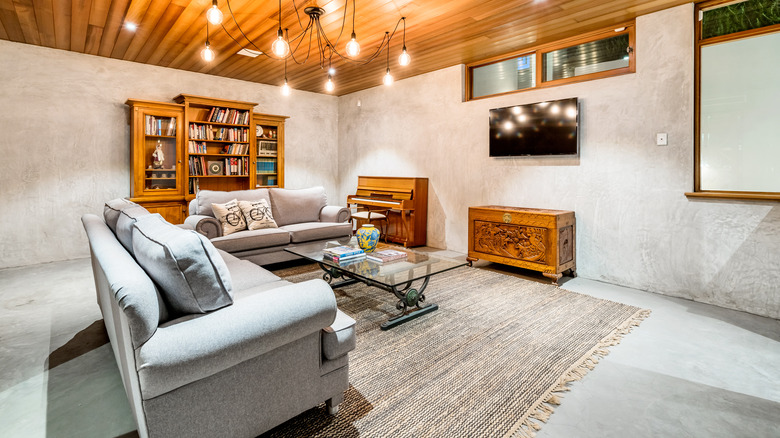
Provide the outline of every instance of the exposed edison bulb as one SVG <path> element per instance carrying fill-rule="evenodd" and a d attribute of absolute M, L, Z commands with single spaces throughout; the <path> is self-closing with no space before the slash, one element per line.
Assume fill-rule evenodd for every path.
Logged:
<path fill-rule="evenodd" d="M 215 53 L 210 47 L 210 45 L 207 41 L 205 47 L 201 52 L 201 56 L 204 61 L 209 62 L 213 61 L 215 58 Z"/>
<path fill-rule="evenodd" d="M 404 45 L 401 55 L 399 55 L 398 61 L 400 66 L 406 66 L 410 64 L 411 58 L 407 51 L 406 47 Z"/>
<path fill-rule="evenodd" d="M 393 77 L 390 72 L 390 69 L 388 68 L 385 75 L 384 74 L 383 81 L 384 85 L 388 86 L 392 85 L 393 81 L 394 81 Z"/>
<path fill-rule="evenodd" d="M 353 31 L 351 35 L 351 39 L 346 45 L 346 52 L 348 56 L 352 57 L 356 57 L 360 52 L 360 44 L 356 40 L 356 35 Z"/>
<path fill-rule="evenodd" d="M 281 88 L 281 94 L 284 96 L 289 96 L 291 92 L 291 90 L 290 85 L 289 87 L 286 77 L 283 85 Z"/>
<path fill-rule="evenodd" d="M 326 83 L 325 86 L 326 91 L 330 92 L 334 91 L 335 87 L 335 84 L 333 83 L 331 75 L 328 75 L 328 78 Z"/>
<path fill-rule="evenodd" d="M 218 8 L 217 4 L 217 0 L 213 0 L 212 7 L 207 10 L 206 16 L 208 21 L 213 25 L 218 25 L 222 23 L 223 18 L 223 14 Z"/>
<path fill-rule="evenodd" d="M 272 51 L 277 57 L 282 58 L 288 55 L 289 50 L 289 46 L 287 42 L 284 38 L 281 28 L 278 31 L 278 36 L 276 40 L 272 44 Z"/>

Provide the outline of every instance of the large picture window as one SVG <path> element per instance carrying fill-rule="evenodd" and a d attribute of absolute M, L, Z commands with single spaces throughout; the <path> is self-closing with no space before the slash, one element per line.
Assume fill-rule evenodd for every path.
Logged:
<path fill-rule="evenodd" d="M 695 174 L 694 191 L 689 196 L 756 199 L 780 199 L 780 138 L 777 134 L 777 124 L 780 119 L 780 109 L 777 98 L 780 94 L 780 57 L 775 54 L 780 53 L 780 0 L 750 0 L 737 3 L 709 2 L 697 6 L 697 50 Z"/>

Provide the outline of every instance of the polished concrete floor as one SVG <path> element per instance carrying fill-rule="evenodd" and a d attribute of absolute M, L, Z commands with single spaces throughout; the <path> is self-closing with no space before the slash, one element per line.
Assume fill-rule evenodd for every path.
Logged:
<path fill-rule="evenodd" d="M 653 310 L 652 315 L 621 342 L 600 364 L 580 381 L 573 383 L 547 424 L 537 434 L 537 438 L 572 437 L 780 437 L 780 321 L 578 278 L 565 280 L 566 289 Z M 105 341 L 88 258 L 12 269 L 0 270 L 0 437 L 102 437 L 135 436 L 135 429 L 111 348 Z M 543 277 L 496 265 L 477 263 L 483 269 L 492 269 L 544 282 Z M 484 436 L 493 436 L 490 430 Z"/>

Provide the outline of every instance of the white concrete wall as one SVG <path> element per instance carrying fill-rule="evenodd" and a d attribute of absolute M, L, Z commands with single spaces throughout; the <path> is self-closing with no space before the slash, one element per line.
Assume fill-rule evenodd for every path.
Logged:
<path fill-rule="evenodd" d="M 428 244 L 461 252 L 467 251 L 467 207 L 492 204 L 571 210 L 577 213 L 577 272 L 584 277 L 690 299 L 776 318 L 780 317 L 780 208 L 775 202 L 699 201 L 686 199 L 684 192 L 693 190 L 693 6 L 689 4 L 641 17 L 637 21 L 637 73 L 629 75 L 462 103 L 463 69 L 456 66 L 339 98 L 339 164 L 341 199 L 355 190 L 358 175 L 428 176 L 429 180 Z M 581 99 L 581 153 L 579 158 L 519 158 L 497 159 L 488 157 L 488 109 L 576 96 Z M 668 132 L 669 146 L 655 146 L 655 133 Z"/>
<path fill-rule="evenodd" d="M 123 104 L 129 97 L 167 102 L 180 93 L 257 102 L 256 112 L 290 116 L 286 126 L 286 186 L 293 189 L 322 184 L 334 202 L 339 182 L 337 178 L 337 97 L 296 91 L 286 100 L 277 87 L 15 43 L 0 40 L 0 202 L 0 268 L 69 259 L 88 255 L 88 244 L 79 218 L 85 213 L 102 214 L 102 205 L 106 200 L 130 195 L 128 107 Z"/>

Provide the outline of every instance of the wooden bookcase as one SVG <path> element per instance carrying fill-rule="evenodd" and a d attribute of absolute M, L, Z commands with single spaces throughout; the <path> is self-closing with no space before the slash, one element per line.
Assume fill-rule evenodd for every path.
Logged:
<path fill-rule="evenodd" d="M 251 159 L 254 140 L 252 110 L 257 103 L 218 99 L 184 94 L 174 97 L 175 102 L 183 105 L 185 117 L 185 144 L 184 148 L 187 177 L 185 184 L 185 201 L 194 199 L 198 189 L 226 191 L 245 190 L 252 187 Z"/>
<path fill-rule="evenodd" d="M 284 126 L 286 117 L 255 113 L 253 117 L 255 129 L 254 169 L 252 169 L 254 176 L 252 186 L 256 188 L 265 187 L 284 187 Z"/>
<path fill-rule="evenodd" d="M 184 130 L 184 106 L 176 104 L 130 99 L 125 102 L 130 108 L 131 146 L 131 200 L 143 206 L 153 213 L 160 213 L 167 221 L 178 224 L 183 222 L 186 216 L 182 200 L 184 193 L 184 170 L 182 166 L 182 157 Z M 162 162 L 156 160 L 158 145 L 162 155 Z"/>
<path fill-rule="evenodd" d="M 181 94 L 172 99 L 177 103 L 168 103 L 129 99 L 126 103 L 130 108 L 131 142 L 131 200 L 142 205 L 154 213 L 159 213 L 171 223 L 181 224 L 187 216 L 187 203 L 195 197 L 198 189 L 226 191 L 245 190 L 262 187 L 284 187 L 284 127 L 287 117 L 252 113 L 255 103 L 211 98 L 185 94 Z M 153 159 L 158 143 L 164 157 L 161 169 Z"/>

